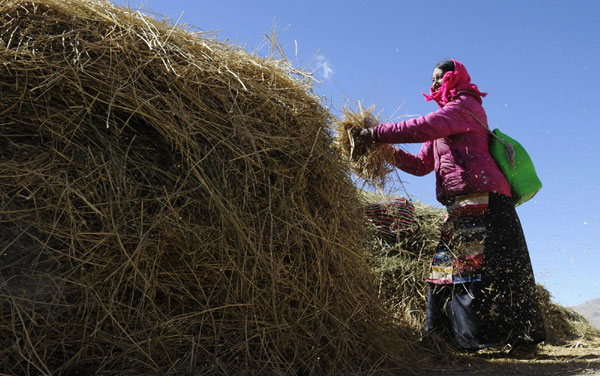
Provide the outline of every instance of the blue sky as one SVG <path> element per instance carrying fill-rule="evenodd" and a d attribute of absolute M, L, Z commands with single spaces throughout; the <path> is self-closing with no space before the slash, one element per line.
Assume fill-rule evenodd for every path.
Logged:
<path fill-rule="evenodd" d="M 374 105 L 382 121 L 393 121 L 410 114 L 424 114 L 438 109 L 434 102 L 425 102 L 421 93 L 428 90 L 433 66 L 448 57 L 464 62 L 475 84 L 489 95 L 483 100 L 490 126 L 500 128 L 523 144 L 532 156 L 544 187 L 535 198 L 517 209 L 523 224 L 537 281 L 548 288 L 557 302 L 566 305 L 576 305 L 600 296 L 600 225 L 599 164 L 597 131 L 600 108 L 597 102 L 600 90 L 600 1 L 565 0 L 441 1 L 316 1 L 260 0 L 246 1 L 146 0 L 141 2 L 129 1 L 129 7 L 153 11 L 203 31 L 217 31 L 218 39 L 227 40 L 264 56 L 270 52 L 263 43 L 275 26 L 277 37 L 287 57 L 297 67 L 314 72 L 320 82 L 315 84 L 315 90 L 333 114 L 338 115 L 344 106 L 359 101 L 366 107 Z M 433 174 L 419 178 L 397 171 L 405 189 L 395 185 L 392 194 L 407 195 L 437 207 Z M 416 152 L 420 145 L 403 145 L 406 150 Z"/>

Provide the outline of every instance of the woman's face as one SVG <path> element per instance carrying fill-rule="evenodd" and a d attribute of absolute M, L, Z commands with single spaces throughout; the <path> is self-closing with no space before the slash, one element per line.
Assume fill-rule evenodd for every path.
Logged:
<path fill-rule="evenodd" d="M 445 72 L 438 68 L 435 68 L 433 72 L 432 79 L 432 88 L 434 92 L 438 90 L 442 85 L 442 79 L 444 75 Z"/>

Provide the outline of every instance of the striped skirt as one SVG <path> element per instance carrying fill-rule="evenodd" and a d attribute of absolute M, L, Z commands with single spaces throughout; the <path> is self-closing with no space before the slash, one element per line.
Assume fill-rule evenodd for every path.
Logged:
<path fill-rule="evenodd" d="M 448 214 L 447 220 L 442 227 L 440 241 L 432 260 L 430 274 L 426 281 L 437 284 L 447 284 L 480 281 L 483 261 L 485 241 L 488 229 L 488 208 L 489 196 L 485 195 L 458 197 L 451 205 L 447 206 Z"/>
<path fill-rule="evenodd" d="M 473 196 L 457 197 L 448 207 L 448 217 L 443 227 L 440 242 L 431 263 L 431 270 L 427 280 L 429 284 L 427 311 L 426 332 L 438 330 L 446 331 L 460 347 L 472 349 L 509 344 L 516 346 L 522 344 L 539 343 L 546 338 L 540 306 L 537 297 L 534 277 L 527 246 L 520 223 L 511 198 L 499 194 L 491 193 Z"/>

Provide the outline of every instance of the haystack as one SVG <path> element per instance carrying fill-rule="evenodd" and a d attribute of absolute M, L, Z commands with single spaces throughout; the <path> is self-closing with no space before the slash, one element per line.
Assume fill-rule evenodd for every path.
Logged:
<path fill-rule="evenodd" d="M 0 372 L 11 374 L 366 374 L 380 370 L 384 361 L 401 352 L 399 367 L 411 367 L 412 349 L 401 332 L 388 333 L 387 316 L 378 298 L 363 250 L 364 225 L 356 213 L 360 203 L 346 167 L 332 148 L 331 117 L 312 93 L 308 79 L 276 59 L 260 59 L 232 46 L 103 1 L 59 0 L 7 0 L 0 2 L 0 114 L 0 362 Z"/>

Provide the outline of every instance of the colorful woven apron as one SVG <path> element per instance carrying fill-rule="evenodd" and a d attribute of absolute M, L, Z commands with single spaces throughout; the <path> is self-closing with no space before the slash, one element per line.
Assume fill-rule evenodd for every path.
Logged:
<path fill-rule="evenodd" d="M 475 195 L 457 196 L 451 204 L 447 206 L 448 216 L 442 228 L 441 239 L 437 249 L 432 259 L 430 273 L 426 281 L 438 284 L 448 284 L 481 281 L 481 272 L 483 265 L 484 248 L 488 224 L 487 215 L 489 198 L 487 193 Z"/>

